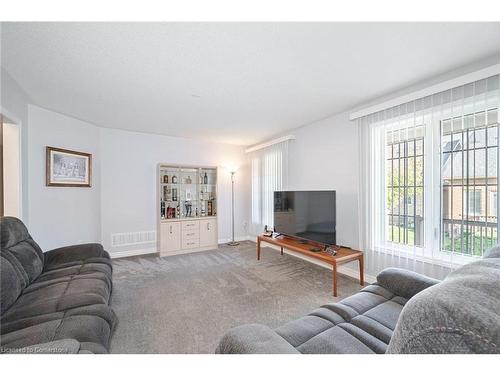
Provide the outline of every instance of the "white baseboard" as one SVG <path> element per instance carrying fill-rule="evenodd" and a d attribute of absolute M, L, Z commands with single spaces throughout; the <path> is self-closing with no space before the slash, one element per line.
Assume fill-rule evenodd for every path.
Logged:
<path fill-rule="evenodd" d="M 235 241 L 239 242 L 244 241 L 250 241 L 254 242 L 256 241 L 252 239 L 255 237 L 251 236 L 248 236 L 248 235 L 246 236 L 241 236 L 235 237 Z M 229 242 L 233 240 L 230 238 L 222 238 L 224 239 L 219 238 L 218 240 L 218 244 L 224 244 Z"/>
<path fill-rule="evenodd" d="M 153 247 L 149 248 L 139 249 L 124 251 L 114 252 L 110 252 L 110 256 L 112 259 L 119 258 L 120 258 L 143 255 L 148 254 L 157 253 L 157 249 L 156 247 Z"/>

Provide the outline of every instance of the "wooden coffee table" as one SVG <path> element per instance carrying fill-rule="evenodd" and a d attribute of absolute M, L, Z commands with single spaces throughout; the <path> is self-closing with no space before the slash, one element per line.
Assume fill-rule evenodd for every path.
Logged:
<path fill-rule="evenodd" d="M 333 295 L 337 297 L 337 265 L 357 260 L 359 263 L 360 281 L 360 285 L 364 286 L 364 275 L 363 252 L 345 247 L 336 247 L 337 253 L 334 257 L 325 251 L 317 252 L 312 252 L 311 248 L 324 248 L 325 245 L 309 241 L 306 244 L 297 239 L 285 236 L 271 237 L 260 235 L 257 239 L 257 260 L 260 260 L 261 248 L 261 242 L 266 242 L 280 247 L 282 256 L 284 249 L 299 253 L 332 265 L 333 279 Z"/>

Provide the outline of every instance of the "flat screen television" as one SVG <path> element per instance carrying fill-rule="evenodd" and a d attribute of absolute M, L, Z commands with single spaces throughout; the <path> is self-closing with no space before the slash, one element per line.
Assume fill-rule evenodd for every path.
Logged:
<path fill-rule="evenodd" d="M 281 234 L 322 243 L 329 245 L 336 245 L 336 195 L 335 191 L 274 191 L 274 223 L 275 231 Z"/>

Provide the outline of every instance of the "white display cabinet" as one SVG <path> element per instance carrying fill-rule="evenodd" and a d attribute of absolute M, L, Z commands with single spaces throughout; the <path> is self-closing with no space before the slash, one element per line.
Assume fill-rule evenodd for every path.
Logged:
<path fill-rule="evenodd" d="M 159 189 L 158 213 L 159 217 L 159 247 L 161 256 L 165 256 L 217 248 L 218 243 L 217 228 L 217 167 L 188 166 L 180 165 L 160 164 L 158 169 Z"/>

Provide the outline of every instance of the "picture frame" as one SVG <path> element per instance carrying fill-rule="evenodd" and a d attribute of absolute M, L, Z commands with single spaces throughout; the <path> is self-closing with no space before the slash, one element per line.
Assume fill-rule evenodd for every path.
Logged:
<path fill-rule="evenodd" d="M 57 187 L 92 187 L 92 154 L 76 151 L 46 146 L 46 186 Z"/>

